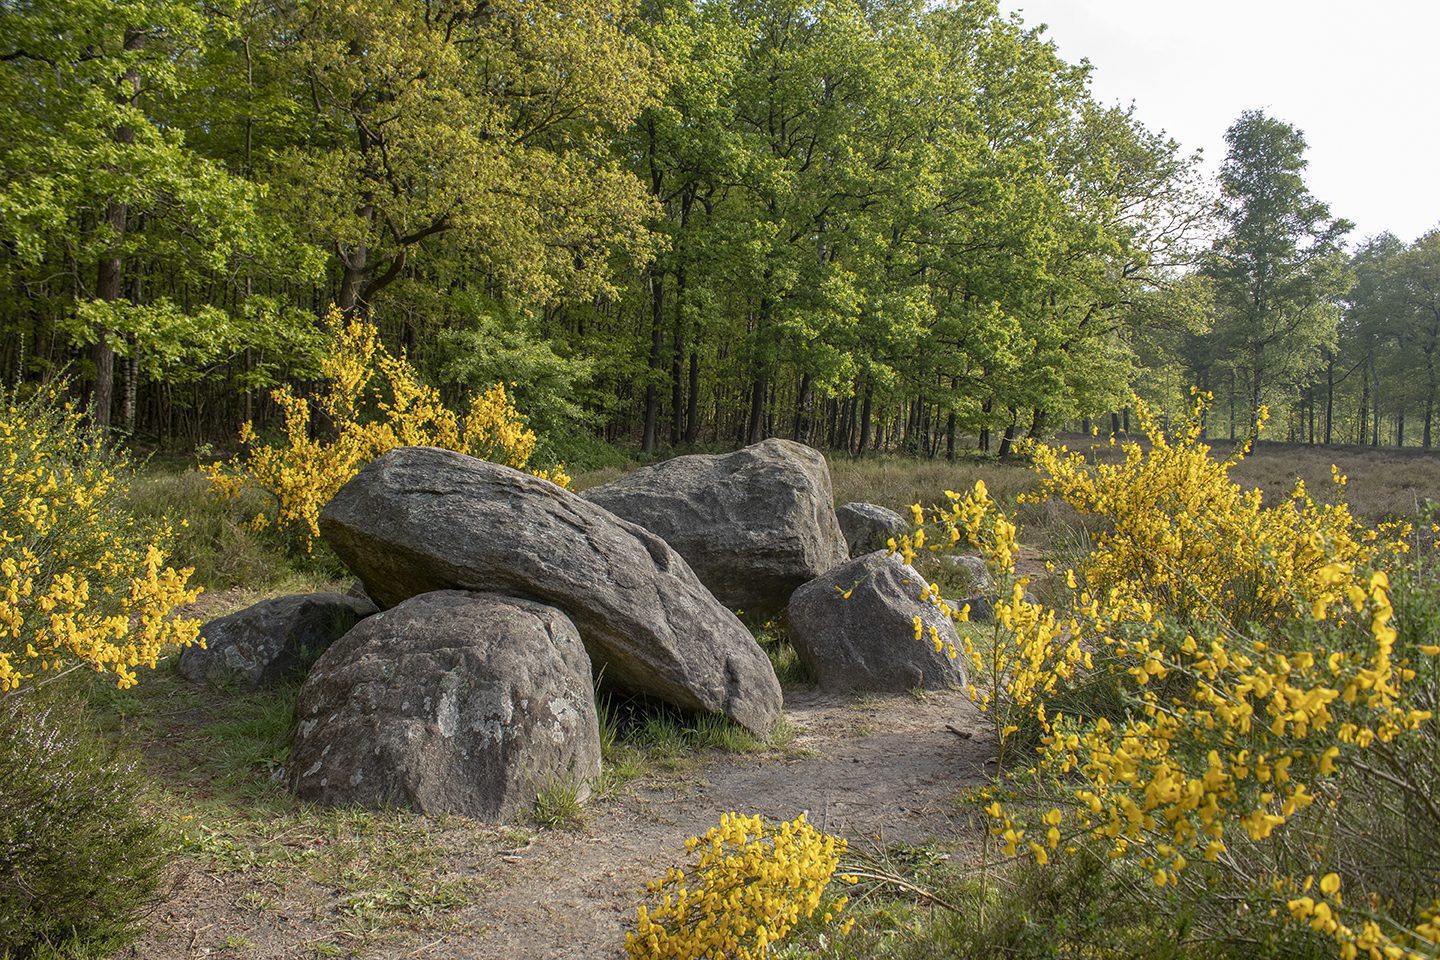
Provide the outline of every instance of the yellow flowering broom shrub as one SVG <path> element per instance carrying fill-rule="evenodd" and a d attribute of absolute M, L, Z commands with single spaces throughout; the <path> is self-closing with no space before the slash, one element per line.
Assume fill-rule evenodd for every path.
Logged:
<path fill-rule="evenodd" d="M 14 691 L 47 671 L 53 674 L 78 666 L 112 674 L 121 688 L 135 684 L 137 667 L 154 667 L 161 654 L 196 641 L 198 622 L 174 614 L 178 608 L 195 600 L 200 590 L 189 585 L 190 569 L 176 569 L 166 564 L 171 529 L 146 527 L 124 509 L 128 467 L 123 455 L 109 451 L 76 410 L 60 404 L 56 388 L 28 401 L 0 395 L 0 695 Z"/>
<path fill-rule="evenodd" d="M 283 415 L 284 441 L 278 444 L 260 443 L 250 422 L 242 426 L 240 440 L 247 448 L 232 461 L 208 466 L 206 472 L 216 490 L 231 497 L 252 486 L 274 497 L 274 516 L 256 516 L 257 528 L 272 524 L 299 536 L 309 549 L 319 534 L 318 520 L 321 509 L 365 464 L 399 446 L 436 446 L 521 469 L 568 488 L 570 479 L 562 467 L 534 469 L 529 466 L 538 442 L 535 433 L 528 429 L 501 383 L 471 398 L 463 417 L 446 407 L 436 389 L 424 383 L 405 356 L 390 353 L 381 342 L 377 328 L 361 318 L 347 318 L 333 307 L 324 321 L 330 344 L 321 362 L 321 383 L 313 400 L 300 396 L 287 384 L 270 393 Z"/>
<path fill-rule="evenodd" d="M 1017 530 L 980 486 L 931 513 L 928 524 L 896 545 L 909 560 L 918 549 L 979 548 L 1003 590 L 990 644 L 964 644 L 978 677 L 991 688 L 971 693 L 996 719 L 1001 748 L 1024 726 L 1030 730 L 1033 765 L 1008 771 L 1000 790 L 985 797 L 992 832 L 1004 854 L 1045 864 L 1063 855 L 1097 855 L 1144 875 L 1149 889 L 1185 897 L 1205 935 L 1224 940 L 1243 924 L 1258 925 L 1272 936 L 1321 935 L 1341 957 L 1414 958 L 1437 955 L 1434 854 L 1440 854 L 1440 807 L 1433 800 L 1437 644 L 1432 636 L 1400 640 L 1390 572 L 1406 549 L 1404 527 L 1370 530 L 1355 521 L 1342 500 L 1319 504 L 1301 486 L 1276 505 L 1231 481 L 1228 470 L 1244 453 L 1218 460 L 1200 436 L 1204 396 L 1174 438 L 1167 437 L 1137 402 L 1148 444 L 1126 443 L 1121 463 L 1099 464 L 1043 444 L 1032 451 L 1042 491 L 1101 521 L 1093 546 L 1075 568 L 1056 573 L 1058 600 L 1048 605 L 1029 600 L 1015 568 Z M 1375 840 L 1341 843 L 1333 818 L 1350 815 L 1370 824 L 1403 807 L 1406 836 L 1391 849 Z M 1084 690 L 1108 690 L 1108 697 L 1085 699 Z M 1429 751 L 1429 765 L 1404 761 Z M 1348 869 L 1363 886 L 1349 893 Z M 1365 790 L 1363 805 L 1346 800 Z"/>
<path fill-rule="evenodd" d="M 687 842 L 687 852 L 697 855 L 692 866 L 673 869 L 648 887 L 655 902 L 639 907 L 635 929 L 626 936 L 626 951 L 631 960 L 761 960 L 772 955 L 771 947 L 787 936 L 798 922 L 816 913 L 846 848 L 845 841 L 813 828 L 804 815 L 773 827 L 761 817 L 724 813 L 718 826 Z M 847 903 L 843 896 L 830 905 L 821 920 L 829 924 Z M 849 928 L 847 920 L 841 924 L 842 933 Z"/>

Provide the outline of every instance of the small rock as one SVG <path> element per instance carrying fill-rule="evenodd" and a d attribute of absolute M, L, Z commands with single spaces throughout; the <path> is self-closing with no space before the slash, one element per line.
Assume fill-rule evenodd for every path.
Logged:
<path fill-rule="evenodd" d="M 981 624 L 993 623 L 995 618 L 994 608 L 995 596 L 988 594 L 978 594 L 959 601 L 947 601 L 948 605 L 958 613 L 968 604 L 969 608 L 968 621 L 972 623 Z"/>
<path fill-rule="evenodd" d="M 859 557 L 874 551 L 888 549 L 888 542 L 892 539 L 896 540 L 909 531 L 910 526 L 899 513 L 877 505 L 862 502 L 846 503 L 836 508 L 836 517 L 847 543 L 851 557 Z"/>
<path fill-rule="evenodd" d="M 935 562 L 938 566 L 940 574 L 946 578 L 952 586 L 971 594 L 993 592 L 993 585 L 987 565 L 981 557 L 967 554 L 942 553 L 935 556 Z"/>
<path fill-rule="evenodd" d="M 276 684 L 285 677 L 305 671 L 333 642 L 377 609 L 371 601 L 336 593 L 292 594 L 269 599 L 205 624 L 200 632 L 206 647 L 193 646 L 182 651 L 178 671 L 191 682 L 236 686 L 247 691 Z"/>

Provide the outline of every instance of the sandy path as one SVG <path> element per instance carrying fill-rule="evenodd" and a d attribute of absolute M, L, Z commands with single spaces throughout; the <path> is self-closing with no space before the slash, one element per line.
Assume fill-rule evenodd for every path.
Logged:
<path fill-rule="evenodd" d="M 822 828 L 863 844 L 959 839 L 965 832 L 953 800 L 961 788 L 985 782 L 985 763 L 993 751 L 978 712 L 959 693 L 840 700 L 791 691 L 785 713 L 798 730 L 793 749 L 783 756 L 751 757 L 716 753 L 675 779 L 656 777 L 632 783 L 615 799 L 595 805 L 581 831 L 540 831 L 521 849 L 470 839 L 456 845 L 453 869 L 473 876 L 474 899 L 422 929 L 386 931 L 383 937 L 352 941 L 327 935 L 335 908 L 331 893 L 306 879 L 279 889 L 266 909 L 245 910 L 247 875 L 191 873 L 154 919 L 152 933 L 125 956 L 164 959 L 201 956 L 306 957 L 329 954 L 339 944 L 342 956 L 527 960 L 621 957 L 624 933 L 648 880 L 684 859 L 684 839 L 711 827 L 723 812 L 738 810 L 784 820 L 805 812 Z"/>

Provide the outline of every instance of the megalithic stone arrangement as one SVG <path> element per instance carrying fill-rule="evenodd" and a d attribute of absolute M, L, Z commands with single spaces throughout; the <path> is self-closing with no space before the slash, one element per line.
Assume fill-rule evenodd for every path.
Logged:
<path fill-rule="evenodd" d="M 781 714 L 782 694 L 771 663 L 744 625 L 705 588 L 682 557 L 661 538 L 549 482 L 510 468 L 438 448 L 393 449 L 363 468 L 321 512 L 321 534 L 382 608 L 431 591 L 453 589 L 491 592 L 531 599 L 561 609 L 575 624 L 595 666 L 608 683 L 685 708 L 722 715 L 765 737 Z"/>

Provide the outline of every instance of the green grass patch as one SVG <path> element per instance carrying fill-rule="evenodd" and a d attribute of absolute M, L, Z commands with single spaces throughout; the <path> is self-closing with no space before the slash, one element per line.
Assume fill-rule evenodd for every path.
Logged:
<path fill-rule="evenodd" d="M 269 506 L 264 495 L 255 490 L 232 502 L 213 495 L 208 480 L 196 470 L 153 465 L 138 476 L 131 487 L 128 506 L 139 519 L 171 524 L 175 535 L 173 563 L 194 568 L 193 581 L 212 591 L 241 587 L 258 594 L 292 592 L 305 589 L 307 585 L 339 579 L 346 575 L 338 561 L 319 544 L 313 557 L 288 548 L 272 531 L 255 529 L 250 520 Z"/>
<path fill-rule="evenodd" d="M 661 771 L 681 773 L 691 768 L 706 752 L 717 751 L 735 754 L 760 753 L 775 746 L 774 741 L 768 745 L 725 717 L 689 713 L 653 700 L 622 696 L 603 690 L 597 696 L 602 748 L 602 776 L 595 793 L 602 797 L 614 796 L 625 783 Z"/>

